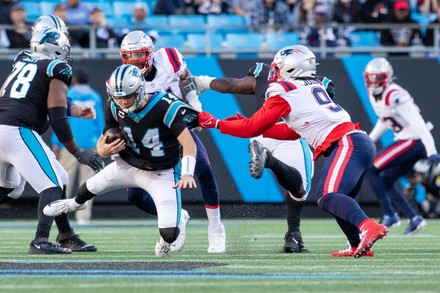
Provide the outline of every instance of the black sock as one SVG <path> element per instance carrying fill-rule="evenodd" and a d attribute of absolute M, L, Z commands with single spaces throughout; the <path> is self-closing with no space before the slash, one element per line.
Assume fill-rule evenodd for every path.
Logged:
<path fill-rule="evenodd" d="M 299 231 L 300 231 L 300 224 L 304 202 L 305 201 L 295 201 L 291 199 L 289 195 L 287 195 L 288 199 L 286 199 L 287 219 L 288 229 L 288 233 Z"/>
<path fill-rule="evenodd" d="M 68 233 L 66 232 L 73 231 L 73 230 L 70 225 L 67 214 L 61 214 L 61 215 L 54 218 L 56 224 L 58 229 L 59 234 Z M 63 192 L 61 199 L 66 199 L 66 189 L 64 185 Z"/>
<path fill-rule="evenodd" d="M 59 200 L 62 195 L 62 189 L 59 187 L 53 187 L 42 191 L 39 195 L 39 200 L 37 212 L 38 216 L 38 224 L 36 233 L 35 238 L 33 242 L 38 243 L 48 241 L 51 227 L 54 220 L 53 218 L 48 216 L 44 215 L 43 210 L 46 205 L 53 201 Z"/>

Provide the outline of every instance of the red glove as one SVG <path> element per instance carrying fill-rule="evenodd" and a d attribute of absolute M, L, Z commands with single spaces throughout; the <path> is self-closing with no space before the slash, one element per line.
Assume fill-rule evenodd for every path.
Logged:
<path fill-rule="evenodd" d="M 220 120 L 212 115 L 211 113 L 204 111 L 198 113 L 198 125 L 203 128 L 218 128 L 218 125 Z"/>

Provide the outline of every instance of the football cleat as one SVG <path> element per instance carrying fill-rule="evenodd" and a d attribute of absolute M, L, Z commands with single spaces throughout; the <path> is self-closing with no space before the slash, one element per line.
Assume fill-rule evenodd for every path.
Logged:
<path fill-rule="evenodd" d="M 57 239 L 57 246 L 71 249 L 72 251 L 81 252 L 96 252 L 97 250 L 96 246 L 87 243 L 79 238 L 79 235 L 75 234 L 65 239 L 60 240 L 58 236 Z"/>
<path fill-rule="evenodd" d="M 390 228 L 391 227 L 397 227 L 401 225 L 401 223 L 399 215 L 396 213 L 394 213 L 394 214 L 390 216 L 391 215 L 384 215 L 380 222 L 380 224 L 382 224 Z"/>
<path fill-rule="evenodd" d="M 255 140 L 254 140 L 248 145 L 248 150 L 251 156 L 251 160 L 249 164 L 249 168 L 251 176 L 256 179 L 257 179 L 261 178 L 263 171 L 264 170 L 267 157 L 267 149 L 263 147 L 263 145 L 259 142 Z"/>
<path fill-rule="evenodd" d="M 155 248 L 155 253 L 157 257 L 165 257 L 169 255 L 170 245 L 170 244 L 164 241 L 162 237 L 161 237 L 159 241 L 157 241 Z"/>
<path fill-rule="evenodd" d="M 308 253 L 309 251 L 304 245 L 300 231 L 294 231 L 296 232 L 286 233 L 284 240 L 285 240 L 283 251 L 286 253 Z"/>
<path fill-rule="evenodd" d="M 69 254 L 73 251 L 70 248 L 60 247 L 46 241 L 46 242 L 37 243 L 31 242 L 29 249 L 29 254 Z"/>
<path fill-rule="evenodd" d="M 66 199 L 54 201 L 45 206 L 43 210 L 43 213 L 47 216 L 55 217 L 60 215 L 63 214 L 76 211 L 85 209 L 88 205 L 86 203 L 82 204 L 77 203 L 73 198 L 69 199 Z"/>
<path fill-rule="evenodd" d="M 212 226 L 208 226 L 208 240 L 209 244 L 207 252 L 210 253 L 224 253 L 226 249 L 226 237 L 225 228 L 223 224 L 219 224 L 221 225 L 217 227 Z"/>
<path fill-rule="evenodd" d="M 177 239 L 170 245 L 170 250 L 173 252 L 179 252 L 183 247 L 185 243 L 186 237 L 185 233 L 186 231 L 186 227 L 187 223 L 190 218 L 189 214 L 186 210 L 182 209 L 181 211 L 181 215 L 179 225 L 180 232 Z"/>
<path fill-rule="evenodd" d="M 347 248 L 342 250 L 336 251 L 332 253 L 331 254 L 332 257 L 353 257 L 357 247 L 349 245 Z M 374 254 L 373 250 L 370 249 L 367 253 L 362 256 L 367 257 L 373 257 L 374 255 Z"/>
<path fill-rule="evenodd" d="M 364 223 L 359 229 L 361 232 L 360 237 L 361 241 L 353 255 L 355 258 L 359 258 L 367 254 L 370 249 L 377 240 L 381 239 L 387 235 L 388 231 L 387 227 L 384 225 L 376 223 L 373 219 L 368 219 L 364 221 Z"/>
<path fill-rule="evenodd" d="M 418 215 L 416 216 L 410 220 L 409 224 L 404 233 L 405 236 L 411 236 L 415 234 L 417 232 L 425 227 L 426 227 L 427 223 L 425 219 L 422 217 Z"/>

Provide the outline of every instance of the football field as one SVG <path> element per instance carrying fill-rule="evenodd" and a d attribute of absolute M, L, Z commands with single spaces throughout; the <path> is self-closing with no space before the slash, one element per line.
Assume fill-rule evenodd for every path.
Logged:
<path fill-rule="evenodd" d="M 207 221 L 202 219 L 190 219 L 187 228 L 187 241 L 182 252 L 161 259 L 154 256 L 154 248 L 159 236 L 155 220 L 94 220 L 92 225 L 74 227 L 84 240 L 98 246 L 98 253 L 73 253 L 69 255 L 29 255 L 27 249 L 34 235 L 36 221 L 0 220 L 0 292 L 164 292 L 168 293 L 201 292 L 268 292 L 272 293 L 289 292 L 440 292 L 440 220 L 430 220 L 427 227 L 412 237 L 402 236 L 407 223 L 402 221 L 402 226 L 390 229 L 389 235 L 372 246 L 376 256 L 367 258 L 331 258 L 329 254 L 346 246 L 345 239 L 334 221 L 329 219 L 303 219 L 302 229 L 304 241 L 311 253 L 305 254 L 286 254 L 281 252 L 286 225 L 283 219 L 249 219 L 224 220 L 227 234 L 227 252 L 223 254 L 207 254 Z M 55 226 L 51 238 L 56 236 Z"/>

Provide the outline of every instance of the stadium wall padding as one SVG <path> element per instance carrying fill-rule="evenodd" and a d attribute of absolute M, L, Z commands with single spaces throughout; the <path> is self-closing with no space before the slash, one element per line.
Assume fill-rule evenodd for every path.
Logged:
<path fill-rule="evenodd" d="M 260 180 L 256 180 L 251 177 L 248 170 L 248 165 L 250 158 L 247 150 L 248 140 L 220 134 L 218 130 L 204 130 L 197 133 L 204 142 L 209 154 L 212 166 L 217 178 L 222 202 L 262 202 L 275 203 L 282 202 L 284 191 L 280 189 L 274 177 L 269 170 L 265 170 L 263 176 Z M 336 101 L 349 112 L 354 122 L 360 122 L 364 130 L 369 132 L 377 119 L 368 101 L 363 79 L 363 71 L 367 62 L 372 58 L 367 56 L 355 56 L 339 59 L 328 59 L 318 60 L 318 74 L 327 76 L 333 80 L 336 85 Z M 396 82 L 400 84 L 411 93 L 419 106 L 425 119 L 431 121 L 434 125 L 433 134 L 439 148 L 440 123 L 438 90 L 437 86 L 440 81 L 440 59 L 414 59 L 402 57 L 388 59 L 393 66 Z M 242 77 L 246 75 L 248 69 L 255 61 L 270 63 L 271 60 L 239 59 L 221 59 L 202 57 L 186 59 L 189 69 L 195 75 L 207 75 L 219 77 Z M 256 109 L 256 99 L 249 95 L 240 95 L 222 94 L 211 91 L 207 91 L 199 96 L 203 104 L 203 109 L 211 112 L 219 118 L 223 118 L 239 112 L 250 117 Z M 120 64 L 118 60 L 89 60 L 80 62 L 74 62 L 73 69 L 77 66 L 85 67 L 89 73 L 89 82 L 102 96 L 106 100 L 105 82 L 115 68 Z M 96 202 L 126 201 L 125 191 L 119 190 L 95 198 Z M 315 163 L 315 173 L 308 201 L 316 201 L 315 188 L 324 158 Z M 358 197 L 360 202 L 377 202 L 366 181 Z M 184 202 L 198 202 L 203 200 L 199 190 L 184 191 L 182 198 Z M 4 81 L 11 68 L 11 61 L 0 61 L 0 75 Z M 383 145 L 388 145 L 392 140 L 392 133 L 387 133 L 378 144 L 378 149 Z M 23 197 L 35 196 L 35 192 L 28 185 Z M 49 142 L 50 131 L 43 136 Z"/>

